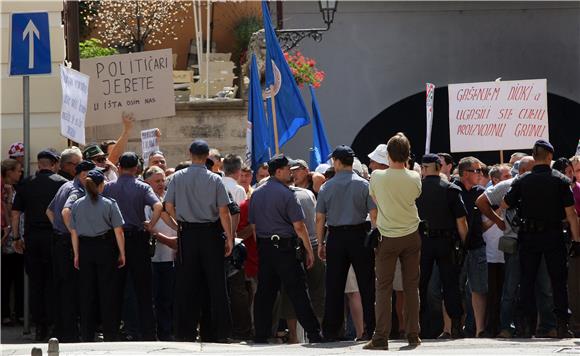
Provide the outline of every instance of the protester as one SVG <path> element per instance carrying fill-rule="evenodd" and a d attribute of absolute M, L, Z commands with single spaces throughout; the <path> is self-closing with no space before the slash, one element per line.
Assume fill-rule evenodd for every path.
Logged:
<path fill-rule="evenodd" d="M 223 157 L 219 150 L 214 148 L 210 150 L 209 155 L 209 159 L 213 161 L 213 165 L 211 171 L 223 177 L 223 170 L 222 172 L 223 164 Z"/>
<path fill-rule="evenodd" d="M 23 143 L 19 142 L 17 142 L 12 144 L 9 148 L 8 153 L 9 158 L 18 161 L 22 166 L 24 163 L 24 155 L 25 149 Z"/>
<path fill-rule="evenodd" d="M 419 335 L 419 273 L 421 240 L 418 232 L 419 218 L 415 201 L 421 193 L 421 180 L 420 175 L 413 171 L 406 169 L 410 154 L 410 142 L 404 134 L 398 133 L 387 142 L 388 160 L 390 164 L 389 169 L 372 172 L 370 184 L 370 193 L 378 208 L 377 226 L 381 234 L 376 251 L 375 269 L 376 273 L 376 328 L 371 340 L 362 348 L 369 349 L 388 349 L 388 340 L 391 330 L 391 302 L 393 278 L 397 259 L 401 260 L 403 275 L 403 286 L 405 294 L 405 311 L 407 339 L 410 346 L 418 346 L 421 342 Z"/>
<path fill-rule="evenodd" d="M 369 166 L 371 172 L 375 170 L 381 169 L 388 169 L 389 165 L 387 154 L 387 144 L 379 144 L 374 151 L 367 155 L 370 161 Z"/>
<path fill-rule="evenodd" d="M 253 172 L 251 168 L 248 166 L 244 164 L 243 166 L 242 164 L 241 172 L 240 176 L 238 180 L 238 184 L 243 187 L 246 194 L 246 195 L 250 195 L 252 193 L 253 189 L 251 185 L 253 176 Z"/>
<path fill-rule="evenodd" d="M 439 156 L 441 164 L 441 173 L 445 175 L 449 181 L 453 172 L 454 165 L 454 161 L 452 156 L 448 153 L 438 153 L 437 155 Z"/>
<path fill-rule="evenodd" d="M 101 168 L 108 182 L 113 182 L 117 180 L 118 176 L 118 171 L 116 166 L 108 159 L 106 154 L 102 151 L 99 145 L 95 144 L 92 144 L 85 147 L 83 151 L 83 159 L 91 161 L 98 167 Z"/>
<path fill-rule="evenodd" d="M 163 152 L 159 151 L 155 151 L 150 154 L 148 158 L 147 167 L 149 167 L 156 166 L 160 168 L 165 172 L 168 169 L 167 164 L 165 156 Z"/>
<path fill-rule="evenodd" d="M 269 177 L 270 176 L 268 168 L 268 164 L 266 162 L 262 164 L 261 164 L 258 169 L 256 173 L 256 182 L 260 182 L 265 178 Z"/>
<path fill-rule="evenodd" d="M 60 168 L 58 174 L 70 181 L 74 179 L 77 173 L 75 169 L 78 164 L 82 161 L 82 153 L 78 147 L 73 147 L 65 149 L 61 154 L 60 164 Z"/>
<path fill-rule="evenodd" d="M 292 172 L 293 180 L 296 187 L 307 189 L 314 193 L 315 196 L 317 196 L 321 186 L 325 181 L 324 175 L 316 172 L 310 172 L 308 165 L 304 160 L 295 160 L 290 168 Z"/>

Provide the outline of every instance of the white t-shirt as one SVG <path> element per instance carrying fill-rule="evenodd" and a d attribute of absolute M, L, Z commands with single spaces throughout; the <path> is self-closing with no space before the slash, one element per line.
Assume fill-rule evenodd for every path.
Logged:
<path fill-rule="evenodd" d="M 486 257 L 488 263 L 505 263 L 504 257 L 504 253 L 498 249 L 499 240 L 505 233 L 495 224 L 493 226 L 483 233 L 483 238 L 486 244 Z M 486 216 L 482 215 L 482 222 L 486 223 L 490 221 Z"/>
<path fill-rule="evenodd" d="M 230 177 L 223 177 L 222 180 L 228 192 L 232 195 L 234 202 L 238 204 L 239 206 L 245 199 L 246 201 L 247 196 L 244 188 L 238 184 L 236 180 Z"/>
<path fill-rule="evenodd" d="M 164 244 L 157 241 L 154 255 L 151 259 L 152 262 L 173 262 L 175 255 L 176 251 Z M 177 237 L 177 232 L 169 226 L 160 218 L 154 227 L 156 231 L 166 236 L 171 237 Z M 148 220 L 151 218 L 152 212 L 151 208 L 149 206 L 145 206 L 145 215 Z"/>

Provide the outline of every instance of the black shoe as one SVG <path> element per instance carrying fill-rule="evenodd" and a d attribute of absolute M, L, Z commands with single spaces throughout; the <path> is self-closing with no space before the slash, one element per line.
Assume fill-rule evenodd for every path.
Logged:
<path fill-rule="evenodd" d="M 364 334 L 360 337 L 355 338 L 355 342 L 369 341 L 371 340 L 371 336 L 370 338 L 366 333 L 362 333 Z"/>
<path fill-rule="evenodd" d="M 318 333 L 309 333 L 308 336 L 308 342 L 311 343 L 322 343 L 327 341 Z"/>
<path fill-rule="evenodd" d="M 461 318 L 453 318 L 452 321 L 450 337 L 453 339 L 458 339 L 463 338 L 466 336 L 463 332 L 462 327 Z"/>
<path fill-rule="evenodd" d="M 566 338 L 573 338 L 574 336 L 570 329 L 569 328 L 568 320 L 560 319 L 559 319 L 557 323 L 557 337 L 561 339 Z"/>
<path fill-rule="evenodd" d="M 255 345 L 256 344 L 268 344 L 268 338 L 266 337 L 254 337 L 253 341 Z"/>

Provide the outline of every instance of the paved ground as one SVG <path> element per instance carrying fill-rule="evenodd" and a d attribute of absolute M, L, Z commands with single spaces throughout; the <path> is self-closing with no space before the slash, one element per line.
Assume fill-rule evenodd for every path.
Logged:
<path fill-rule="evenodd" d="M 373 352 L 362 350 L 362 343 L 347 342 L 312 345 L 279 345 L 217 344 L 183 343 L 170 342 L 118 342 L 114 343 L 92 343 L 60 344 L 61 355 L 152 355 L 198 355 L 202 354 L 217 355 L 262 355 L 266 356 L 279 355 L 297 355 L 301 356 L 330 355 L 367 355 L 385 353 L 381 351 Z M 403 355 L 541 355 L 567 354 L 580 355 L 580 339 L 552 340 L 553 339 L 511 340 L 485 339 L 462 339 L 464 340 L 446 341 L 426 340 L 420 347 L 412 349 L 408 347 L 405 342 L 398 340 L 390 342 L 390 352 L 401 351 Z M 18 327 L 2 328 L 2 355 L 30 355 L 32 347 L 41 347 L 43 355 L 47 355 L 47 344 L 32 344 L 32 336 L 22 336 L 22 329 Z"/>

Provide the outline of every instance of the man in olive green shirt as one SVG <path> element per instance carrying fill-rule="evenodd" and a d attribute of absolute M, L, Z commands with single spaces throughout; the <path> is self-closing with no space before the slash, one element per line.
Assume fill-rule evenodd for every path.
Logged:
<path fill-rule="evenodd" d="M 372 340 L 362 348 L 388 350 L 388 336 L 391 330 L 391 300 L 396 261 L 400 258 L 403 274 L 403 287 L 405 295 L 405 312 L 407 337 L 410 346 L 418 346 L 421 342 L 418 336 L 419 328 L 419 294 L 418 290 L 420 274 L 419 270 L 420 260 L 421 240 L 418 232 L 419 220 L 418 211 L 414 201 L 421 195 L 421 181 L 420 176 L 417 172 L 406 169 L 406 164 L 410 154 L 410 142 L 401 132 L 389 139 L 387 149 L 390 165 L 389 169 L 374 171 L 371 176 L 370 187 L 370 194 L 376 203 L 378 210 L 377 227 L 381 234 L 376 252 L 375 266 L 376 276 L 376 327 Z"/>

